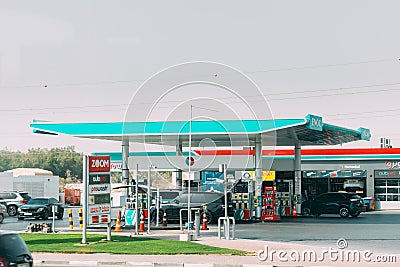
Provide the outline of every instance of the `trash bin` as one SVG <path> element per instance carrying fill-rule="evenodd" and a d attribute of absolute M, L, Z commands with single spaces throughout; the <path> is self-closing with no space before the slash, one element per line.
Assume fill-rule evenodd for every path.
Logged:
<path fill-rule="evenodd" d="M 376 198 L 375 201 L 375 209 L 376 211 L 381 210 L 381 202 L 379 198 Z"/>

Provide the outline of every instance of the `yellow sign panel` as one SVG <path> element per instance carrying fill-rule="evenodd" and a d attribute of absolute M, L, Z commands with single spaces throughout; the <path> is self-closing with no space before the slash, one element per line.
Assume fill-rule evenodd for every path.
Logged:
<path fill-rule="evenodd" d="M 276 172 L 275 170 L 272 170 L 268 171 L 262 171 L 262 181 L 273 181 L 275 180 L 275 176 Z M 253 180 L 255 180 L 255 171 L 251 171 L 248 173 L 250 173 Z"/>
<path fill-rule="evenodd" d="M 275 176 L 276 172 L 275 170 L 271 170 L 269 171 L 263 171 L 262 174 L 262 181 L 273 181 L 275 180 Z"/>

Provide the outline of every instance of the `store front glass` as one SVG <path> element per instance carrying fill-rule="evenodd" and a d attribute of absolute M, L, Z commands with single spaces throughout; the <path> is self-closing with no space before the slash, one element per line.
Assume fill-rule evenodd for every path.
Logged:
<path fill-rule="evenodd" d="M 303 196 L 307 199 L 314 198 L 319 195 L 323 193 L 330 192 L 352 192 L 356 193 L 362 197 L 365 197 L 366 193 L 366 178 L 367 174 L 366 170 L 310 170 L 302 172 L 302 192 Z"/>
<path fill-rule="evenodd" d="M 374 191 L 375 197 L 381 201 L 400 201 L 400 171 L 396 170 L 397 171 L 391 170 L 375 170 L 375 178 Z"/>

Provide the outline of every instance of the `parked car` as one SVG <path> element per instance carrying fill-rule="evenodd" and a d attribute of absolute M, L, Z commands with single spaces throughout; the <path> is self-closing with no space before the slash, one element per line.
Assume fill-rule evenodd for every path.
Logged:
<path fill-rule="evenodd" d="M 57 219 L 62 219 L 64 214 L 64 205 L 58 201 L 54 198 L 48 197 L 43 197 L 39 198 L 33 198 L 29 200 L 27 204 L 20 206 L 18 210 L 18 220 L 23 220 L 26 218 L 36 218 L 47 219 L 52 216 L 53 212 L 52 211 L 52 206 L 56 206 L 56 211 L 55 216 L 56 214 Z"/>
<path fill-rule="evenodd" d="M 348 179 L 344 181 L 343 187 L 345 190 L 348 189 L 363 189 L 364 187 L 364 182 L 358 179 Z"/>
<path fill-rule="evenodd" d="M 202 218 L 204 213 L 206 214 L 207 222 L 210 223 L 216 223 L 219 217 L 224 216 L 225 212 L 224 207 L 224 194 L 219 192 L 191 192 L 191 205 L 190 203 L 191 209 L 199 209 L 201 218 Z M 188 193 L 181 193 L 181 194 L 175 198 L 169 203 L 164 203 L 160 205 L 159 215 L 158 219 L 159 223 L 162 222 L 164 211 L 167 216 L 167 221 L 180 221 L 180 211 L 183 209 L 187 209 L 188 199 Z M 228 215 L 233 217 L 234 211 L 230 199 L 228 199 Z M 154 205 L 151 210 L 151 219 L 154 223 L 156 220 L 156 210 Z M 182 220 L 187 222 L 187 210 L 182 211 Z M 195 211 L 193 211 L 192 218 L 194 221 L 194 215 Z M 204 204 L 207 207 L 204 210 Z"/>
<path fill-rule="evenodd" d="M 342 217 L 346 217 L 350 216 L 355 217 L 359 216 L 361 212 L 366 212 L 366 207 L 361 197 L 357 195 L 352 193 L 342 192 L 330 192 L 328 193 L 324 193 L 319 195 L 312 200 L 308 200 L 302 203 L 302 212 L 304 215 L 308 215 L 312 214 L 318 216 L 321 214 L 338 214 Z"/>
<path fill-rule="evenodd" d="M 18 207 L 28 202 L 31 197 L 27 192 L 17 191 L 4 191 L 0 192 L 0 204 L 4 204 L 7 208 L 7 212 L 9 216 L 16 216 L 17 214 Z"/>
<path fill-rule="evenodd" d="M 2 223 L 4 219 L 5 215 L 7 212 L 7 210 L 6 206 L 5 206 L 1 204 L 0 205 L 0 223 Z"/>
<path fill-rule="evenodd" d="M 33 267 L 33 259 L 31 253 L 28 248 L 24 240 L 16 233 L 0 232 L 0 266 L 8 266 L 29 267 Z"/>

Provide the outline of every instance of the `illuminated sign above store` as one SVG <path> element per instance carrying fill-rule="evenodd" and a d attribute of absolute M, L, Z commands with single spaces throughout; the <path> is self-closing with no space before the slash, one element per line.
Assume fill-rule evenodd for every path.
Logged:
<path fill-rule="evenodd" d="M 343 178 L 362 177 L 366 177 L 367 175 L 367 171 L 365 170 L 315 170 L 313 171 L 303 171 L 303 178 Z"/>
<path fill-rule="evenodd" d="M 375 170 L 374 173 L 374 177 L 377 178 L 400 178 L 400 171 L 398 170 Z"/>
<path fill-rule="evenodd" d="M 400 168 L 400 161 L 386 161 L 385 164 L 391 169 L 396 169 Z"/>

